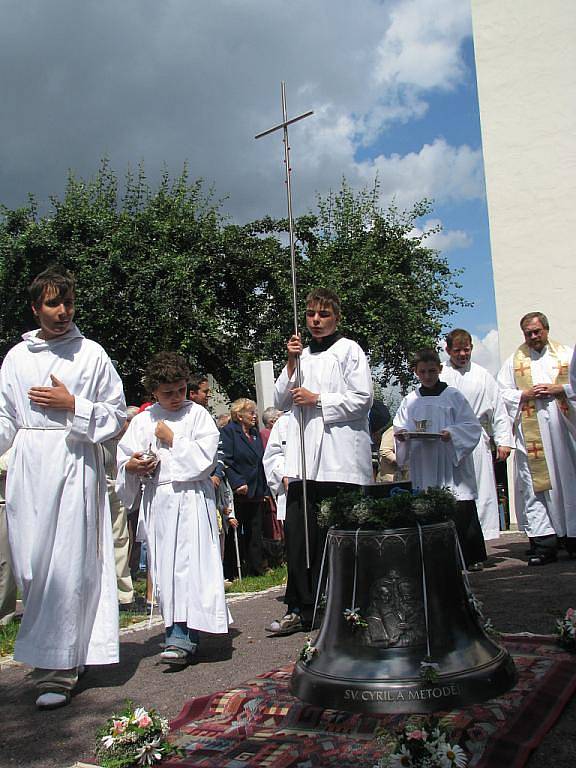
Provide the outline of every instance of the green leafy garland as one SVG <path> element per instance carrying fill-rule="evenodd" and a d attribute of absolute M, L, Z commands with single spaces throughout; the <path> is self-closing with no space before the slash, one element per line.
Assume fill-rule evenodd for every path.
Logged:
<path fill-rule="evenodd" d="M 385 498 L 376 498 L 368 495 L 362 490 L 342 493 L 335 497 L 321 502 L 318 518 L 319 524 L 324 527 L 333 527 L 343 529 L 393 529 L 438 523 L 453 519 L 457 503 L 454 494 L 447 488 L 431 488 L 417 493 L 400 492 Z"/>

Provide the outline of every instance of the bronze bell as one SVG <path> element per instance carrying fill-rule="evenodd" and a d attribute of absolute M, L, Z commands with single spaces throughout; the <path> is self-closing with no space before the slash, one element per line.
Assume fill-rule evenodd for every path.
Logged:
<path fill-rule="evenodd" d="M 414 528 L 348 531 L 329 529 L 327 543 L 329 574 L 326 611 L 317 637 L 304 660 L 297 661 L 291 680 L 291 691 L 303 701 L 326 708 L 373 713 L 428 713 L 483 701 L 501 695 L 515 684 L 517 676 L 511 656 L 486 633 L 478 606 L 463 576 L 454 523 L 450 521 Z"/>

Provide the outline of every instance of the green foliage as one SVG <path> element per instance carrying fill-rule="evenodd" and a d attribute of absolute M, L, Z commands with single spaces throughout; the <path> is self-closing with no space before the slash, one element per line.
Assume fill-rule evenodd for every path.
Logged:
<path fill-rule="evenodd" d="M 191 182 L 186 169 L 172 182 L 166 172 L 156 190 L 150 188 L 142 167 L 127 176 L 122 194 L 115 173 L 105 159 L 96 177 L 86 182 L 70 176 L 62 201 L 53 197 L 50 215 L 40 216 L 33 197 L 27 206 L 16 210 L 1 209 L 0 230 L 0 352 L 2 356 L 19 338 L 23 330 L 35 328 L 26 289 L 33 276 L 54 262 L 74 271 L 77 279 L 77 323 L 86 336 L 100 342 L 118 364 L 130 402 L 144 398 L 140 378 L 151 355 L 160 350 L 175 350 L 187 355 L 193 370 L 212 373 L 230 398 L 254 394 L 253 362 L 272 358 L 278 373 L 285 359 L 285 343 L 293 328 L 289 248 L 284 244 L 288 221 L 266 218 L 243 225 L 226 222 L 212 194 L 205 192 L 201 180 Z M 344 181 L 339 192 L 318 200 L 318 214 L 301 217 L 295 222 L 300 308 L 303 317 L 305 294 L 312 288 L 324 284 L 341 295 L 344 313 L 341 330 L 364 346 L 379 383 L 398 380 L 404 388 L 412 379 L 405 360 L 410 352 L 425 344 L 433 344 L 442 329 L 442 321 L 461 300 L 453 292 L 457 286 L 444 258 L 423 246 L 423 238 L 407 238 L 419 218 L 431 210 L 426 200 L 406 213 L 378 209 L 378 187 L 355 194 Z"/>
<path fill-rule="evenodd" d="M 453 519 L 456 508 L 456 500 L 452 492 L 446 488 L 430 488 L 415 494 L 406 491 L 384 498 L 378 498 L 368 495 L 362 490 L 341 493 L 332 498 L 322 501 L 318 517 L 319 524 L 324 527 L 333 527 L 341 529 L 393 529 L 438 523 Z"/>

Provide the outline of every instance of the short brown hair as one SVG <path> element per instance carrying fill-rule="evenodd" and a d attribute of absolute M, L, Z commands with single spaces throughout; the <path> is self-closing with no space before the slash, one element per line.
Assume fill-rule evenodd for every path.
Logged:
<path fill-rule="evenodd" d="M 462 338 L 466 338 L 471 345 L 472 343 L 472 337 L 470 333 L 464 329 L 456 328 L 446 335 L 446 346 L 449 351 L 457 339 Z"/>
<path fill-rule="evenodd" d="M 337 318 L 339 318 L 341 314 L 341 306 L 339 296 L 334 292 L 325 288 L 318 288 L 311 291 L 306 298 L 306 306 L 314 305 L 318 305 L 322 308 L 328 308 L 332 310 Z"/>
<path fill-rule="evenodd" d="M 441 361 L 438 352 L 432 348 L 422 348 L 415 353 L 412 358 L 412 367 L 414 371 L 419 363 L 435 363 L 439 367 L 441 367 Z"/>
<path fill-rule="evenodd" d="M 190 372 L 185 358 L 181 355 L 175 352 L 160 352 L 153 356 L 147 367 L 143 379 L 143 384 L 146 390 L 151 393 L 155 391 L 161 384 L 172 384 L 184 380 L 188 382 L 190 376 Z"/>
<path fill-rule="evenodd" d="M 530 312 L 526 314 L 521 318 L 520 322 L 520 326 L 523 332 L 524 328 L 524 324 L 533 320 L 536 319 L 540 321 L 544 329 L 549 330 L 549 323 L 548 319 L 546 315 L 540 312 L 534 311 L 536 312 Z"/>
<path fill-rule="evenodd" d="M 75 280 L 74 276 L 71 272 L 56 265 L 52 265 L 37 275 L 28 288 L 28 292 L 34 308 L 39 308 L 45 295 L 48 290 L 56 297 L 64 298 L 70 292 L 75 293 Z"/>

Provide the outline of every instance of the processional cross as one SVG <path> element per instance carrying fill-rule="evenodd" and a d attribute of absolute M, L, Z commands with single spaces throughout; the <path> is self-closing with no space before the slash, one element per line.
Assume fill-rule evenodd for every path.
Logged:
<path fill-rule="evenodd" d="M 281 123 L 255 136 L 258 139 L 281 129 L 283 130 L 285 179 L 287 198 L 292 285 L 292 295 L 294 326 L 294 334 L 298 336 L 298 314 L 296 269 L 293 216 L 292 211 L 290 152 L 288 137 L 288 126 L 313 114 L 313 111 L 309 111 L 289 120 L 287 116 L 286 95 L 286 84 L 282 80 L 281 87 L 282 109 L 283 119 Z M 304 435 L 304 418 L 302 406 L 299 407 L 299 421 L 303 506 L 305 534 L 306 566 L 310 570 L 310 555 L 306 484 L 306 465 Z M 296 386 L 301 388 L 302 382 L 300 358 L 296 357 Z"/>

